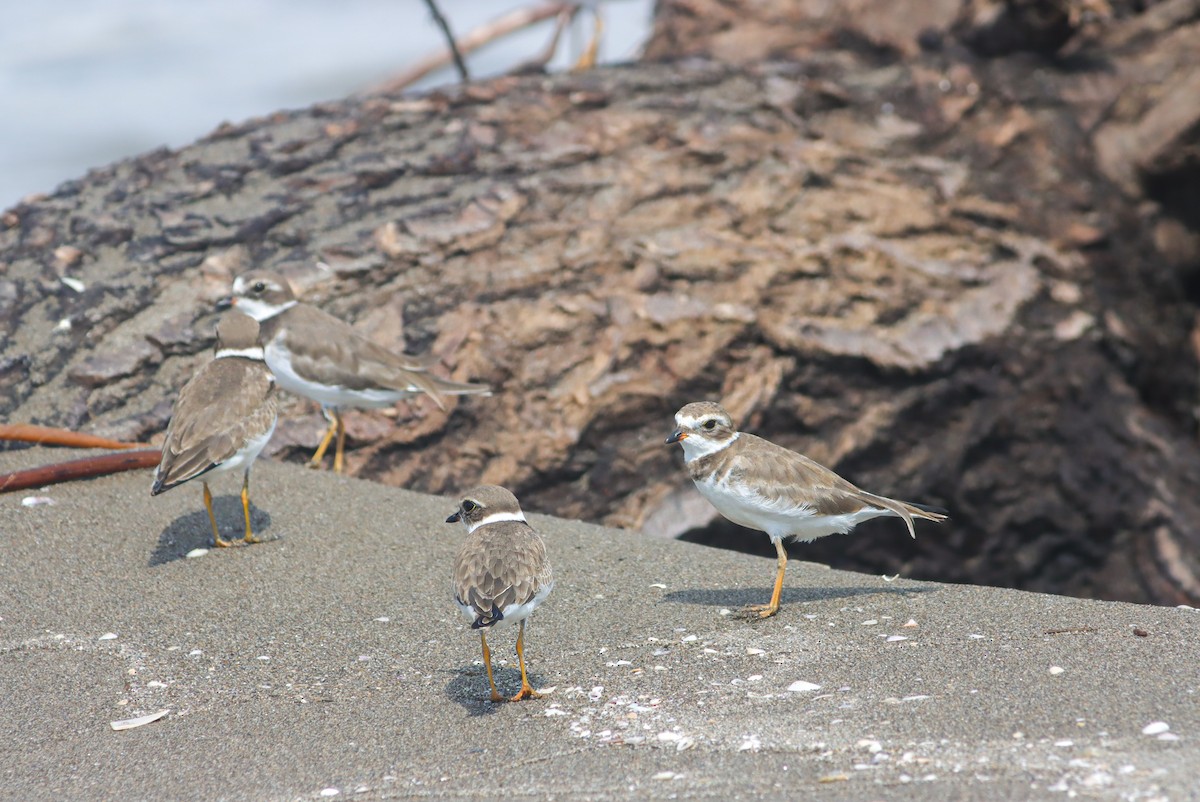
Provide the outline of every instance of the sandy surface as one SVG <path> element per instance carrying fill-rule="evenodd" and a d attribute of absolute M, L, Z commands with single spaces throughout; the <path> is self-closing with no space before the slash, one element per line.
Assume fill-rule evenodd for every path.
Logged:
<path fill-rule="evenodd" d="M 0 689 L 0 797 L 27 799 L 276 799 L 453 797 L 698 798 L 946 799 L 1090 798 L 1175 800 L 1200 797 L 1200 612 L 1088 601 L 1003 590 L 884 579 L 792 563 L 780 616 L 760 623 L 740 620 L 737 607 L 767 598 L 774 561 L 533 515 L 547 541 L 556 576 L 556 590 L 533 618 L 527 649 L 534 685 L 554 690 L 538 701 L 491 705 L 477 644 L 450 600 L 448 573 L 463 528 L 442 523 L 453 502 L 291 466 L 260 462 L 253 487 L 256 526 L 271 542 L 184 557 L 211 539 L 197 483 L 151 499 L 147 471 L 0 497 Z M 235 535 L 241 523 L 233 476 L 214 487 L 223 532 Z M 511 631 L 492 638 L 502 691 L 518 687 Z M 31 449 L 0 455 L 0 471 L 75 456 Z M 153 724 L 118 733 L 109 722 L 163 710 L 171 712 Z M 27 496 L 49 496 L 55 504 L 24 507 Z M 1165 722 L 1165 733 L 1143 734 L 1153 722 Z M 799 681 L 821 687 L 789 691 Z"/>

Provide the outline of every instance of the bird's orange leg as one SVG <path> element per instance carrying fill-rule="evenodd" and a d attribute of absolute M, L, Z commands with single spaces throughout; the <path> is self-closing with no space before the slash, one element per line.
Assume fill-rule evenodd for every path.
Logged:
<path fill-rule="evenodd" d="M 486 639 L 484 632 L 480 630 L 483 657 L 491 690 L 491 702 L 504 702 L 506 698 L 499 694 L 494 681 L 490 651 Z"/>
<path fill-rule="evenodd" d="M 248 484 L 249 470 L 247 469 L 244 474 L 244 479 L 241 494 L 241 498 L 243 506 L 245 519 L 245 531 L 244 542 L 248 544 L 261 542 L 252 534 L 251 526 L 249 502 Z"/>
<path fill-rule="evenodd" d="M 317 449 L 308 463 L 308 468 L 319 469 L 324 456 L 329 445 L 332 440 L 336 430 L 337 423 L 340 418 L 334 410 L 333 417 L 326 416 L 329 418 L 329 426 Z"/>
<path fill-rule="evenodd" d="M 519 632 L 516 647 L 518 657 L 522 683 L 520 691 L 514 696 L 510 698 L 510 701 L 520 701 L 527 698 L 540 698 L 540 694 L 533 689 L 529 682 L 526 671 L 523 649 L 523 635 L 526 621 L 522 620 L 519 625 Z"/>
<path fill-rule="evenodd" d="M 780 607 L 780 601 L 785 572 L 788 559 L 786 551 L 781 540 L 775 540 L 774 544 L 776 548 L 778 557 L 778 567 L 776 579 L 770 602 L 765 605 L 752 605 L 747 608 L 747 612 L 754 614 L 761 618 L 765 618 L 775 615 Z"/>
<path fill-rule="evenodd" d="M 209 488 L 206 482 L 202 482 L 203 488 L 203 494 L 206 508 L 214 534 L 214 545 L 217 547 L 226 547 L 231 544 L 220 536 L 212 504 L 212 496 Z"/>
<path fill-rule="evenodd" d="M 334 472 L 338 474 L 343 473 L 344 467 L 344 459 L 345 429 L 344 422 L 339 412 L 335 410 L 333 414 L 336 422 L 337 440 L 334 463 Z"/>

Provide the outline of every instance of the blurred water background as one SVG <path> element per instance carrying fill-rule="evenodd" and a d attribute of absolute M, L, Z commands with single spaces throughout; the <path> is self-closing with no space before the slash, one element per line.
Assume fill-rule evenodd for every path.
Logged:
<path fill-rule="evenodd" d="M 423 0 L 56 0 L 50 2 L 2 0 L 0 34 L 0 210 L 30 194 L 51 191 L 60 182 L 82 176 L 88 169 L 165 145 L 184 146 L 221 124 L 340 97 L 375 86 L 445 44 Z M 602 4 L 605 26 L 600 55 L 604 64 L 635 59 L 650 29 L 653 0 L 618 0 Z M 550 38 L 554 23 L 549 21 L 507 37 L 467 57 L 472 78 L 498 74 L 542 51 Z M 456 36 L 516 8 L 538 5 L 539 0 L 438 0 Z M 581 54 L 593 26 L 585 11 L 565 35 L 551 69 L 565 69 Z M 451 67 L 426 77 L 417 87 L 426 88 L 458 80 Z"/>

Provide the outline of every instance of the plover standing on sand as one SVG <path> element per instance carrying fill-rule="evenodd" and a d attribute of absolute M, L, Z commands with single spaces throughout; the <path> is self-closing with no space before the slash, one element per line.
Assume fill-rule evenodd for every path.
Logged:
<path fill-rule="evenodd" d="M 491 689 L 491 701 L 498 702 L 506 699 L 498 693 L 493 677 L 490 651 L 485 632 L 505 624 L 519 624 L 516 648 L 521 674 L 521 689 L 510 701 L 539 697 L 529 682 L 526 671 L 523 640 L 525 621 L 550 593 L 553 579 L 543 540 L 527 522 L 514 495 L 500 486 L 480 486 L 466 493 L 447 522 L 462 522 L 468 530 L 468 537 L 457 552 L 453 572 L 454 598 L 463 614 L 480 633 L 483 657 Z"/>
<path fill-rule="evenodd" d="M 902 517 L 911 536 L 915 538 L 913 518 L 941 521 L 947 519 L 943 510 L 875 495 L 862 490 L 840 476 L 803 455 L 753 435 L 737 431 L 728 412 L 715 402 L 698 402 L 686 405 L 675 414 L 676 429 L 665 442 L 681 443 L 686 464 L 697 489 L 730 521 L 768 534 L 777 551 L 778 567 L 772 596 L 768 604 L 751 606 L 750 611 L 765 619 L 778 611 L 787 558 L 782 540 L 792 538 L 808 542 L 834 533 L 847 533 L 859 523 L 880 516 Z"/>

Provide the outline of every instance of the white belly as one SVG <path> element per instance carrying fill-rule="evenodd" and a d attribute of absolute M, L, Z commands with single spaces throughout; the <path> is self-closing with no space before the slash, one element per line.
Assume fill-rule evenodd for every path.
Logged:
<path fill-rule="evenodd" d="M 808 542 L 827 535 L 847 533 L 859 523 L 879 516 L 892 515 L 888 510 L 867 507 L 853 513 L 837 515 L 817 515 L 810 505 L 769 503 L 747 490 L 730 485 L 696 481 L 696 487 L 724 517 L 737 524 L 767 533 L 773 541 L 792 538 Z"/>
<path fill-rule="evenodd" d="M 260 437 L 250 440 L 229 459 L 208 472 L 208 476 L 229 472 L 246 470 L 250 467 L 269 441 L 275 429 L 276 422 L 272 422 L 270 429 Z"/>
<path fill-rule="evenodd" d="M 325 385 L 299 376 L 292 367 L 290 352 L 284 347 L 272 341 L 264 349 L 266 363 L 275 375 L 277 383 L 282 389 L 318 402 L 324 407 L 333 408 L 353 407 L 358 408 L 381 408 L 389 406 L 416 393 L 416 387 L 410 391 L 385 389 L 352 390 L 339 385 Z"/>

